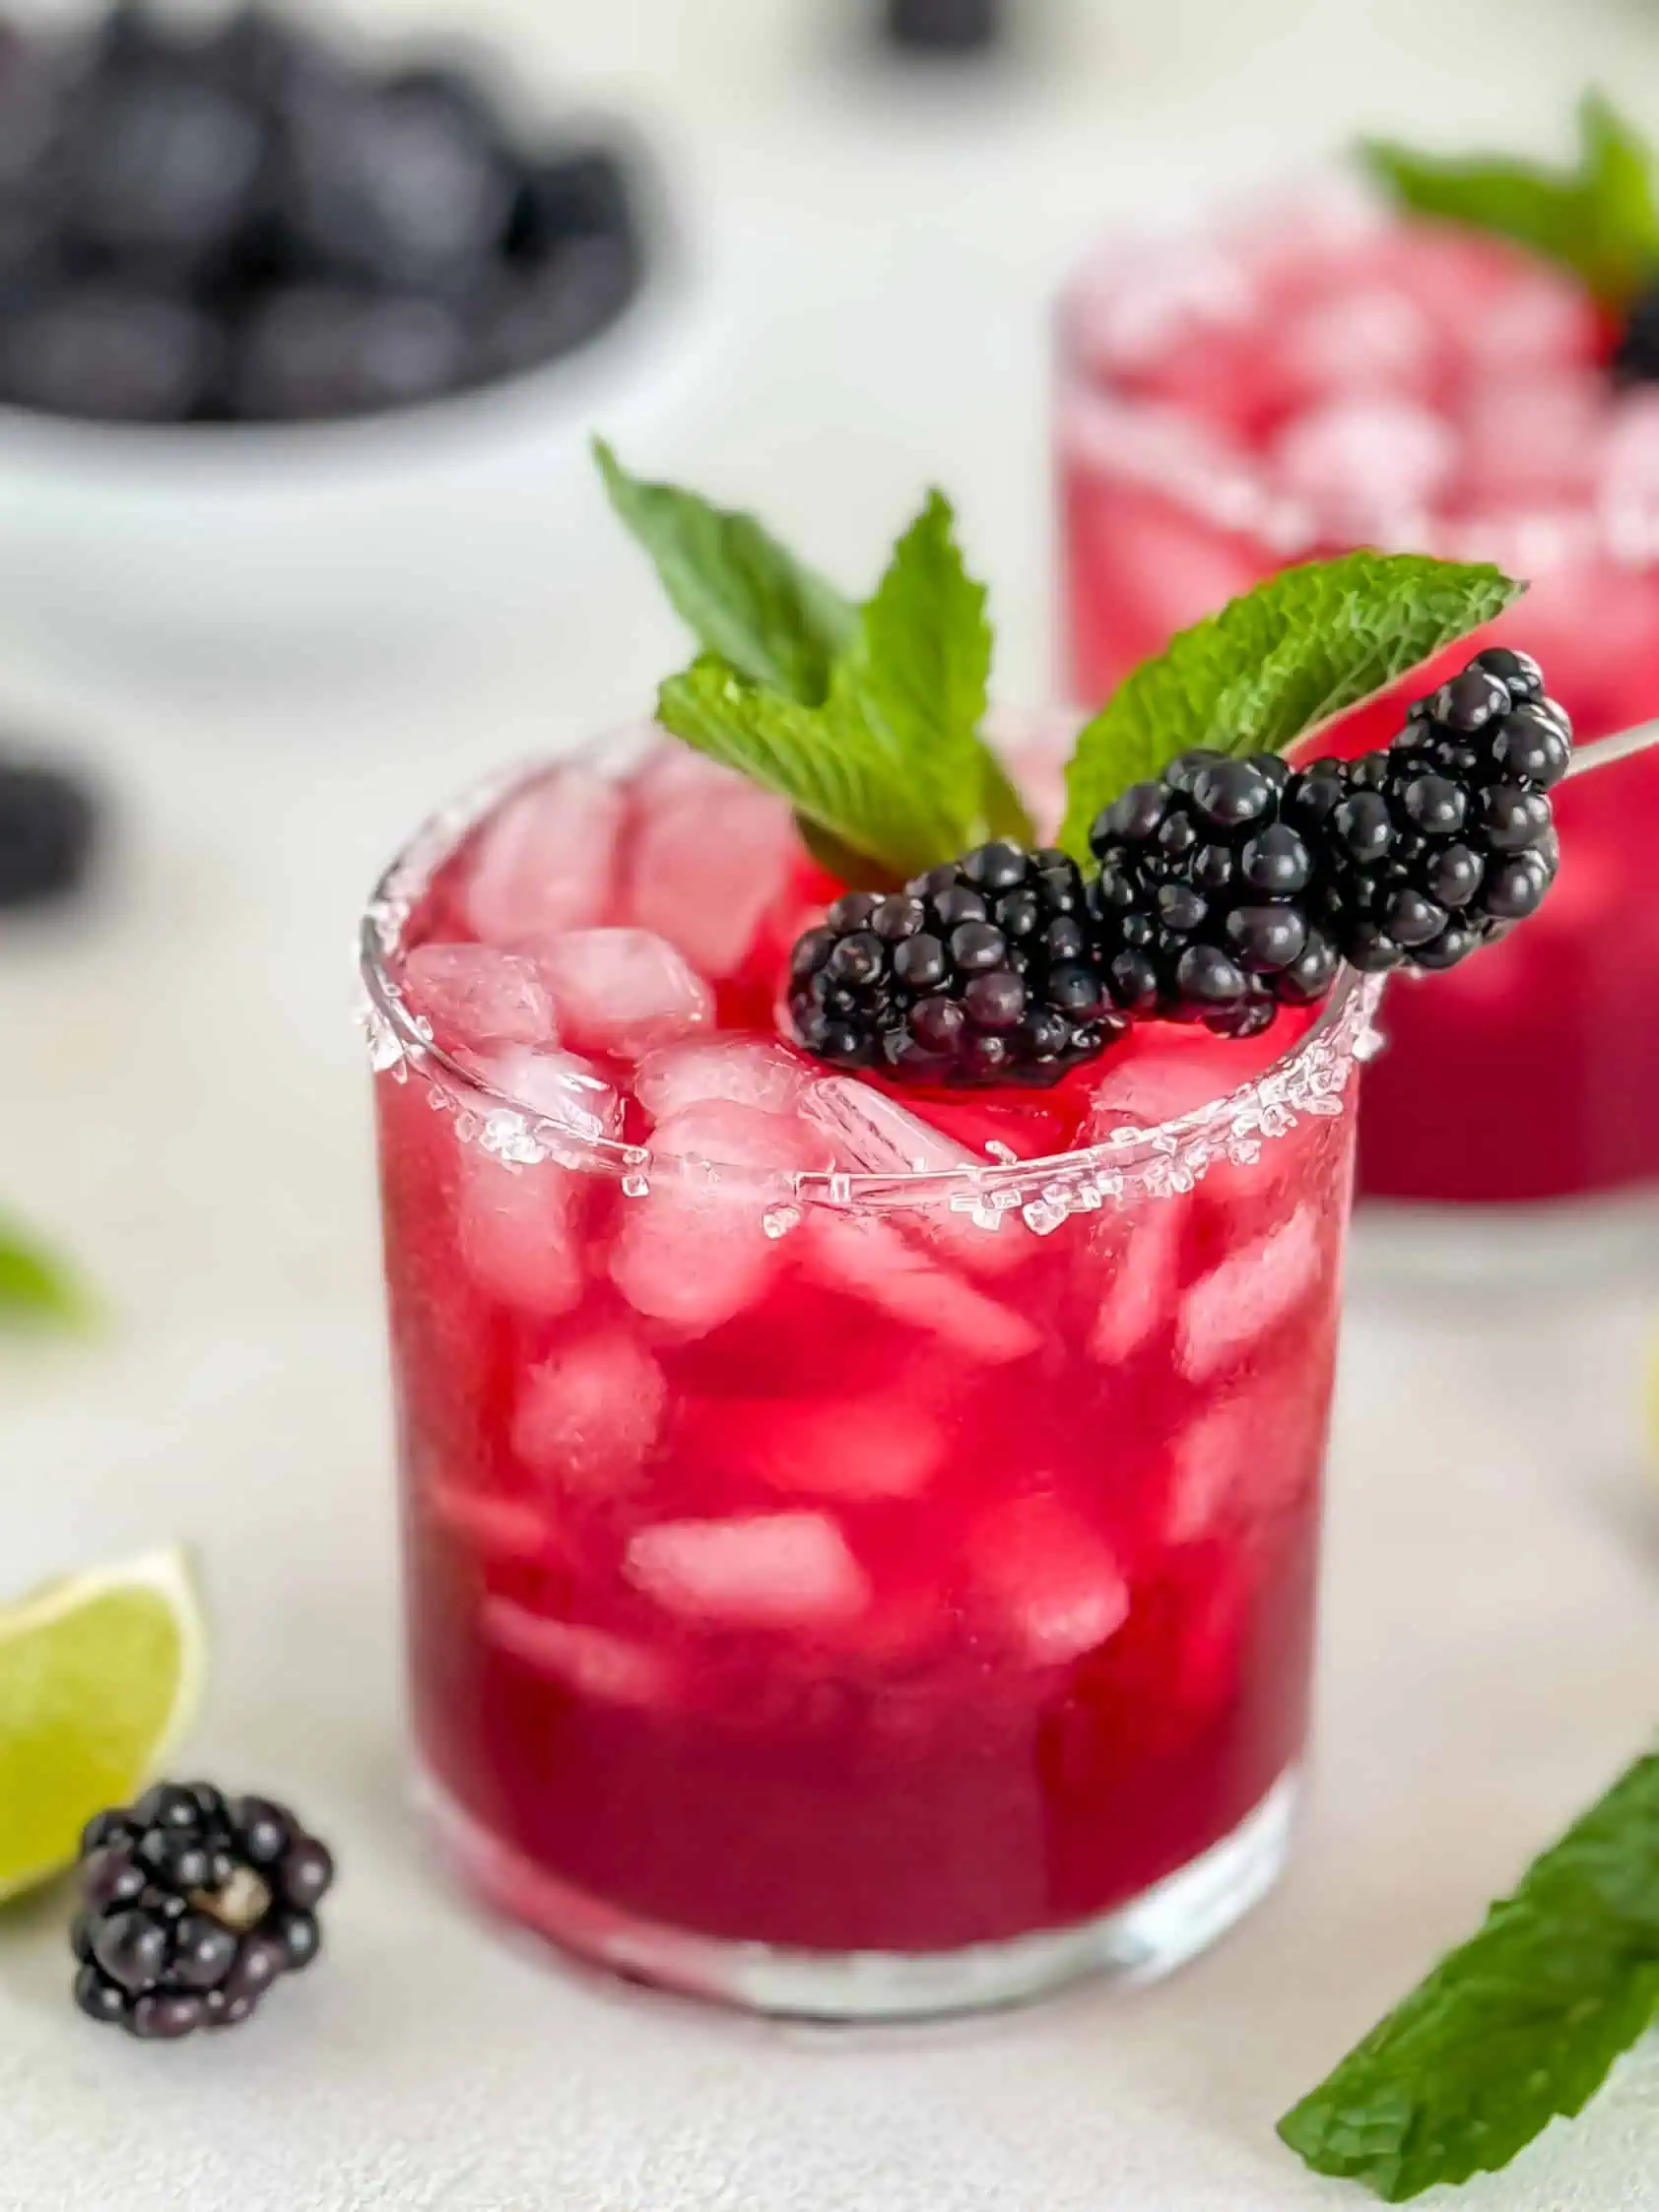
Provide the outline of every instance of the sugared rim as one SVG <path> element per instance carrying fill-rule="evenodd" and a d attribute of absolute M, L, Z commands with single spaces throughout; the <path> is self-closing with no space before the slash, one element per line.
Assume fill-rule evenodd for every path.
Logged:
<path fill-rule="evenodd" d="M 1110 249 L 1183 240 L 1225 246 L 1232 227 L 1221 218 L 1191 219 L 1172 229 L 1133 228 L 1114 234 L 1078 266 L 1061 290 L 1054 311 L 1054 338 L 1060 372 L 1057 432 L 1062 453 L 1103 463 L 1114 472 L 1164 495 L 1202 521 L 1235 536 L 1251 538 L 1282 561 L 1363 544 L 1383 551 L 1425 553 L 1459 561 L 1493 561 L 1514 573 L 1536 577 L 1592 557 L 1633 571 L 1659 565 L 1659 500 L 1584 497 L 1453 513 L 1445 503 L 1376 514 L 1363 535 L 1339 508 L 1290 491 L 1277 484 L 1262 454 L 1219 455 L 1177 435 L 1175 425 L 1204 430 L 1209 424 L 1200 411 L 1134 395 L 1080 340 L 1078 329 L 1091 289 L 1098 293 Z M 1307 181 L 1307 189 L 1327 192 L 1336 208 L 1364 206 L 1380 230 L 1415 227 L 1339 172 L 1326 168 Z"/>
<path fill-rule="evenodd" d="M 758 1177 L 754 1164 L 660 1153 L 614 1139 L 574 1134 L 469 1070 L 436 1043 L 405 1003 L 392 970 L 408 921 L 436 872 L 487 813 L 558 767 L 583 762 L 613 774 L 634 763 L 655 741 L 649 726 L 624 730 L 569 753 L 526 763 L 488 779 L 427 820 L 379 878 L 362 922 L 359 954 L 365 1021 L 375 1071 L 431 1083 L 433 1104 L 470 1118 L 485 1148 L 527 1163 L 550 1155 L 643 1190 L 655 1169 L 678 1173 L 687 1167 L 753 1186 L 759 1181 L 793 1202 L 849 1210 L 941 1205 L 989 1230 L 1015 1209 L 1041 1234 L 1069 1215 L 1133 1196 L 1165 1196 L 1187 1190 L 1218 1156 L 1246 1162 L 1307 1115 L 1330 1118 L 1340 1114 L 1354 1062 L 1371 1049 L 1382 979 L 1345 970 L 1317 1018 L 1288 1050 L 1251 1081 L 1161 1124 L 1119 1129 L 1107 1141 L 1035 1159 L 898 1173 L 787 1171 Z"/>

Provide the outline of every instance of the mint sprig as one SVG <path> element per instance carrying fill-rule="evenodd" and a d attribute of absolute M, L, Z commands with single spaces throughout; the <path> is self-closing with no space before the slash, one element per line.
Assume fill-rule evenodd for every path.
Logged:
<path fill-rule="evenodd" d="M 782 548 L 753 515 L 717 507 L 695 493 L 630 477 L 604 440 L 594 439 L 593 452 L 615 510 L 652 559 L 671 602 L 707 652 L 718 656 L 746 680 L 809 706 L 821 704 L 828 693 L 832 663 L 854 636 L 857 611 L 834 588 Z"/>
<path fill-rule="evenodd" d="M 856 610 L 781 547 L 753 518 L 713 507 L 696 494 L 630 478 L 608 447 L 595 451 L 617 509 L 652 557 L 670 597 L 704 648 L 691 667 L 661 686 L 657 716 L 670 732 L 791 802 L 810 847 L 845 880 L 880 885 L 902 879 L 996 834 L 1031 841 L 1032 825 L 1006 770 L 981 734 L 992 650 L 984 588 L 965 570 L 949 503 L 936 491 L 900 539 L 872 599 Z"/>
<path fill-rule="evenodd" d="M 689 490 L 635 480 L 600 440 L 594 452 L 619 514 L 639 540 L 701 649 L 690 666 L 661 684 L 656 711 L 665 730 L 791 803 L 808 848 L 844 883 L 885 889 L 996 836 L 1031 846 L 1036 832 L 1005 766 L 983 736 L 992 647 L 984 588 L 966 570 L 949 502 L 935 490 L 897 544 L 874 595 L 857 609 L 746 515 L 718 508 Z M 1228 752 L 1282 751 L 1501 612 L 1523 588 L 1494 568 L 1364 552 L 1285 571 L 1185 632 L 1132 674 L 1079 735 L 1068 774 L 1068 814 L 1060 842 L 1084 862 L 1091 822 L 1129 783 L 1157 776 L 1175 755 L 1198 746 Z"/>
<path fill-rule="evenodd" d="M 1465 225 L 1504 237 L 1570 269 L 1605 305 L 1621 312 L 1659 272 L 1659 215 L 1652 153 L 1643 136 L 1599 94 L 1589 93 L 1580 103 L 1578 157 L 1569 168 L 1496 158 L 1431 156 L 1390 142 L 1370 141 L 1361 147 L 1361 161 L 1399 206 L 1421 215 Z"/>
<path fill-rule="evenodd" d="M 0 1330 L 22 1327 L 72 1329 L 84 1326 L 91 1317 L 92 1300 L 72 1269 L 42 1243 L 12 1220 L 0 1215 Z"/>
<path fill-rule="evenodd" d="M 1079 859 L 1088 859 L 1088 829 L 1103 807 L 1134 782 L 1155 778 L 1179 753 L 1201 746 L 1231 754 L 1282 750 L 1392 683 L 1506 608 L 1524 588 L 1491 565 L 1450 563 L 1423 555 L 1362 552 L 1286 569 L 1173 638 L 1163 652 L 1137 668 L 1079 735 L 1067 775 L 1068 807 L 1060 843 Z"/>
<path fill-rule="evenodd" d="M 1401 2202 L 1439 2182 L 1458 2182 L 1504 2166 L 1555 2117 L 1577 2114 L 1602 2084 L 1612 2064 L 1647 2028 L 1659 2003 L 1659 1755 L 1641 1759 L 1529 1869 L 1513 1896 L 1493 1907 L 1481 1931 L 1451 1954 L 1279 2124 L 1282 2138 L 1315 2171 L 1361 2181 L 1387 2202 Z"/>

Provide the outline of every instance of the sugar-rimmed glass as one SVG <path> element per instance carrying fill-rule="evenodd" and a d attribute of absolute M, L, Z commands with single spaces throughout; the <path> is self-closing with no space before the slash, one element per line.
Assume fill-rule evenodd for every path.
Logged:
<path fill-rule="evenodd" d="M 1281 1867 L 1307 1715 L 1319 1500 L 1353 1144 L 1353 1088 L 1376 989 L 1350 977 L 1310 1027 L 1239 1088 L 1054 1157 L 928 1169 L 900 1157 L 921 1124 L 853 1077 L 816 1083 L 746 1157 L 696 1158 L 553 1120 L 436 1044 L 400 992 L 400 965 L 431 880 L 518 784 L 441 816 L 387 873 L 364 929 L 404 1491 L 414 1713 L 425 1797 L 465 1878 L 508 1914 L 621 1973 L 765 2010 L 827 2018 L 933 2013 L 1021 1999 L 1090 1970 L 1157 1974 L 1210 1942 L 1263 1892 Z M 896 1145 L 893 1171 L 798 1164 L 798 1128 L 819 1147 Z"/>

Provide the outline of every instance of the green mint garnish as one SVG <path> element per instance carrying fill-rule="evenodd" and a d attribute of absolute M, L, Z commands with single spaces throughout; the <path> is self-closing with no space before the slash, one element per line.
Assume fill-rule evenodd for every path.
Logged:
<path fill-rule="evenodd" d="M 1079 735 L 1068 772 L 1068 809 L 1060 843 L 1076 857 L 1088 859 L 1088 830 L 1101 809 L 1132 783 L 1157 777 L 1177 754 L 1200 746 L 1231 754 L 1283 751 L 1500 613 L 1525 589 L 1493 566 L 1445 562 L 1422 555 L 1361 552 L 1286 569 L 1172 639 L 1162 653 L 1137 667 Z"/>
<path fill-rule="evenodd" d="M 1599 2088 L 1616 2058 L 1643 2034 L 1659 2003 L 1659 1756 L 1648 1756 L 1634 1766 L 1528 1870 L 1514 1896 L 1493 1907 L 1481 1931 L 1452 1954 L 1279 2124 L 1282 2137 L 1309 2166 L 1324 2174 L 1360 2180 L 1387 2202 L 1401 2202 L 1431 2186 L 1502 2168 L 1556 2116 L 1576 2114 Z"/>
<path fill-rule="evenodd" d="M 1502 159 L 1429 156 L 1390 142 L 1368 142 L 1360 158 L 1399 205 L 1417 214 L 1463 224 L 1505 237 L 1572 270 L 1604 304 L 1621 312 L 1659 272 L 1659 219 L 1652 155 L 1645 140 L 1602 96 L 1591 93 L 1580 102 L 1578 159 L 1570 169 Z"/>
<path fill-rule="evenodd" d="M 90 1318 L 92 1301 L 69 1267 L 15 1223 L 0 1215 L 0 1329 L 21 1326 L 79 1328 Z"/>
<path fill-rule="evenodd" d="M 792 803 L 810 848 L 844 880 L 875 885 L 903 879 L 997 834 L 1030 842 L 1032 826 L 1004 767 L 982 736 L 992 645 L 983 587 L 968 575 L 957 544 L 951 507 L 936 491 L 899 541 L 873 598 L 855 610 L 746 516 L 731 514 L 680 489 L 637 483 L 602 444 L 596 449 L 614 503 L 653 559 L 672 600 L 704 648 L 693 665 L 661 685 L 657 711 L 664 728 Z"/>
<path fill-rule="evenodd" d="M 717 508 L 694 492 L 633 479 L 601 440 L 594 452 L 616 508 L 655 563 L 666 590 L 702 648 L 690 666 L 661 684 L 656 711 L 665 730 L 791 803 L 808 848 L 844 883 L 886 888 L 998 836 L 1030 847 L 1036 832 L 1003 763 L 983 736 L 992 647 L 984 588 L 965 569 L 949 502 L 935 490 L 897 544 L 872 599 L 856 608 L 746 515 Z M 1137 668 L 1079 735 L 1068 774 L 1068 814 L 1060 842 L 1087 862 L 1089 826 L 1118 793 L 1196 746 L 1237 754 L 1284 750 L 1500 613 L 1523 588 L 1493 567 L 1364 552 L 1286 570 L 1172 640 L 1164 652 Z"/>
<path fill-rule="evenodd" d="M 827 697 L 831 665 L 854 635 L 857 612 L 834 588 L 791 555 L 750 515 L 717 507 L 692 492 L 631 478 L 603 440 L 594 440 L 594 454 L 616 512 L 650 556 L 673 605 L 706 651 L 724 661 L 745 680 L 812 707 Z"/>

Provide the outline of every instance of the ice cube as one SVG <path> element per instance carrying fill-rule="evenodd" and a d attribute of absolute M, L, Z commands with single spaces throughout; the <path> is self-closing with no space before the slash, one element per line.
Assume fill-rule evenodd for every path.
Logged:
<path fill-rule="evenodd" d="M 1607 411 L 1599 460 L 1600 496 L 1611 506 L 1644 509 L 1650 514 L 1659 511 L 1659 390 L 1647 385 L 1621 396 L 1617 405 Z"/>
<path fill-rule="evenodd" d="M 469 1488 L 457 1483 L 432 1484 L 424 1494 L 428 1508 L 435 1520 L 485 1553 L 525 1561 L 545 1560 L 554 1545 L 554 1529 L 544 1510 L 535 1504 Z"/>
<path fill-rule="evenodd" d="M 803 1115 L 822 1132 L 831 1147 L 836 1165 L 885 1177 L 986 1170 L 991 1164 L 874 1087 L 847 1077 L 829 1077 L 810 1086 L 802 1102 Z M 1030 1254 L 1033 1238 L 1021 1222 L 1017 1205 L 998 1207 L 989 1189 L 977 1195 L 971 1182 L 963 1181 L 960 1190 L 920 1205 L 896 1209 L 892 1217 L 904 1233 L 924 1238 L 975 1272 L 999 1273 L 1020 1266 Z"/>
<path fill-rule="evenodd" d="M 628 1547 L 626 1572 L 635 1587 L 678 1615 L 712 1627 L 785 1629 L 845 1621 L 862 1613 L 869 1597 L 867 1579 L 834 1522 L 817 1512 L 793 1511 L 772 1515 L 725 1521 L 685 1521 L 662 1523 L 637 1532 Z"/>
<path fill-rule="evenodd" d="M 1580 383 L 1588 390 L 1596 386 L 1589 369 L 1601 343 L 1597 312 L 1589 288 L 1530 256 L 1516 256 L 1504 279 L 1482 303 L 1478 313 L 1459 312 L 1447 325 L 1479 372 L 1489 370 L 1509 373 L 1530 369 L 1578 370 Z"/>
<path fill-rule="evenodd" d="M 1319 1210 L 1312 1204 L 1301 1206 L 1286 1221 L 1221 1263 L 1188 1290 L 1181 1304 L 1177 1355 L 1182 1372 L 1193 1382 L 1204 1382 L 1240 1361 L 1310 1297 L 1324 1270 L 1325 1254 Z"/>
<path fill-rule="evenodd" d="M 617 847 L 626 802 L 619 787 L 582 766 L 562 768 L 511 796 L 482 829 L 472 856 L 466 891 L 467 916 L 480 939 L 507 949 L 546 933 L 588 928 L 605 920 L 614 892 Z"/>
<path fill-rule="evenodd" d="M 1253 1406 L 1234 1396 L 1221 1399 L 1190 1424 L 1173 1448 L 1163 1533 L 1171 1543 L 1193 1542 L 1220 1529 L 1255 1451 L 1263 1443 Z"/>
<path fill-rule="evenodd" d="M 520 1049 L 484 1057 L 476 1064 L 494 1087 L 540 1118 L 589 1141 L 616 1136 L 622 1125 L 622 1104 L 617 1093 L 588 1063 L 569 1053 Z"/>
<path fill-rule="evenodd" d="M 1066 1663 L 1102 1645 L 1126 1620 L 1130 1606 L 1129 1589 L 1112 1550 L 1082 1516 L 1053 1497 L 1038 1495 L 1021 1499 L 995 1512 L 976 1528 L 967 1551 L 971 1582 L 1001 1627 L 1031 1662 L 1041 1665 Z"/>
<path fill-rule="evenodd" d="M 1470 393 L 1463 419 L 1465 496 L 1472 504 L 1510 507 L 1540 497 L 1575 498 L 1589 483 L 1596 465 L 1605 406 L 1600 392 L 1585 374 L 1562 371 L 1484 379 Z"/>
<path fill-rule="evenodd" d="M 659 1165 L 645 1194 L 627 1202 L 610 1262 L 611 1278 L 635 1310 L 690 1335 L 702 1334 L 736 1316 L 763 1295 L 781 1261 L 781 1243 L 767 1232 L 767 1211 L 788 1195 L 787 1174 L 808 1164 L 806 1139 L 800 1124 L 728 1100 L 703 1100 L 666 1118 L 655 1132 L 652 1149 Z M 710 1163 L 706 1170 L 677 1167 L 680 1162 Z"/>
<path fill-rule="evenodd" d="M 807 1063 L 780 1043 L 721 1040 L 665 1047 L 648 1053 L 637 1066 L 633 1090 L 643 1110 L 658 1123 L 692 1105 L 710 1100 L 726 1100 L 772 1114 L 789 1114 L 797 1105 L 809 1073 Z"/>
<path fill-rule="evenodd" d="M 701 1427 L 706 1449 L 728 1471 L 758 1479 L 779 1490 L 840 1500 L 908 1498 L 921 1492 L 945 1458 L 948 1442 L 937 1420 L 917 1403 L 895 1394 L 825 1401 L 798 1399 L 735 1399 L 710 1402 Z"/>
<path fill-rule="evenodd" d="M 720 980 L 741 967 L 763 914 L 783 888 L 797 847 L 788 804 L 721 768 L 712 768 L 712 779 L 684 785 L 665 798 L 659 790 L 645 796 L 629 862 L 628 910 L 632 921 L 670 941 L 702 975 Z"/>
<path fill-rule="evenodd" d="M 550 990 L 561 1034 L 577 1050 L 631 1060 L 709 1024 L 714 1007 L 708 987 L 667 939 L 632 927 L 579 930 L 538 941 L 533 949 L 542 978 Z"/>
<path fill-rule="evenodd" d="M 1218 241 L 1191 235 L 1115 241 L 1085 266 L 1067 298 L 1066 319 L 1069 338 L 1083 358 L 1116 370 L 1150 367 L 1159 363 L 1182 339 L 1195 346 L 1219 332 L 1246 324 L 1257 304 L 1250 276 L 1239 260 Z"/>
<path fill-rule="evenodd" d="M 402 980 L 411 1009 L 430 1018 L 439 1044 L 538 1046 L 556 1041 L 552 1003 L 533 962 L 482 943 L 423 943 L 408 954 Z"/>
<path fill-rule="evenodd" d="M 942 1340 L 972 1359 L 996 1365 L 1025 1357 L 1040 1347 L 1042 1334 L 1027 1316 L 989 1297 L 932 1259 L 885 1219 L 820 1208 L 813 1209 L 804 1232 L 805 1264 L 818 1280 L 867 1301 L 892 1317 Z"/>
<path fill-rule="evenodd" d="M 656 1445 L 666 1401 L 666 1389 L 660 1369 L 647 1350 L 622 1330 L 602 1330 L 572 1341 L 527 1375 L 514 1414 L 511 1448 L 521 1461 L 559 1487 L 577 1493 L 620 1487 L 638 1471 Z"/>
<path fill-rule="evenodd" d="M 469 1142 L 460 1146 L 456 1199 L 457 1240 L 462 1262 L 476 1282 L 491 1296 L 527 1313 L 549 1318 L 570 1311 L 581 1300 L 583 1277 L 575 1222 L 578 1177 L 551 1158 L 536 1166 L 517 1166 Z"/>
<path fill-rule="evenodd" d="M 506 1598 L 486 1597 L 483 1610 L 485 1632 L 498 1646 L 536 1670 L 548 1674 L 585 1697 L 628 1706 L 656 1706 L 673 1697 L 673 1676 L 665 1656 L 593 1626 L 565 1622 L 531 1610 Z"/>
<path fill-rule="evenodd" d="M 1090 1235 L 1083 1257 L 1090 1293 L 1099 1299 L 1088 1339 L 1091 1356 L 1102 1365 L 1115 1366 L 1133 1357 L 1162 1322 L 1173 1316 L 1186 1215 L 1178 1199 L 1146 1198 L 1126 1211 L 1106 1210 Z"/>
<path fill-rule="evenodd" d="M 1283 488 L 1311 504 L 1324 524 L 1343 529 L 1387 528 L 1436 505 L 1450 485 L 1457 461 L 1457 439 L 1443 418 L 1405 398 L 1378 397 L 1338 398 L 1294 420 L 1275 444 L 1274 461 Z"/>
<path fill-rule="evenodd" d="M 1162 1049 L 1135 1058 L 1132 1045 L 1121 1060 L 1105 1059 L 1092 1093 L 1089 1116 L 1079 1139 L 1086 1147 L 1105 1143 L 1119 1131 L 1154 1130 L 1214 1105 L 1249 1077 L 1228 1055 L 1237 1053 L 1238 1046 L 1184 1030 L 1158 1042 Z"/>
<path fill-rule="evenodd" d="M 1325 290 L 1286 312 L 1266 347 L 1273 370 L 1290 400 L 1301 406 L 1340 395 L 1393 391 L 1422 399 L 1431 390 L 1438 353 L 1437 334 L 1420 302 L 1398 285 L 1373 282 L 1344 289 Z"/>

